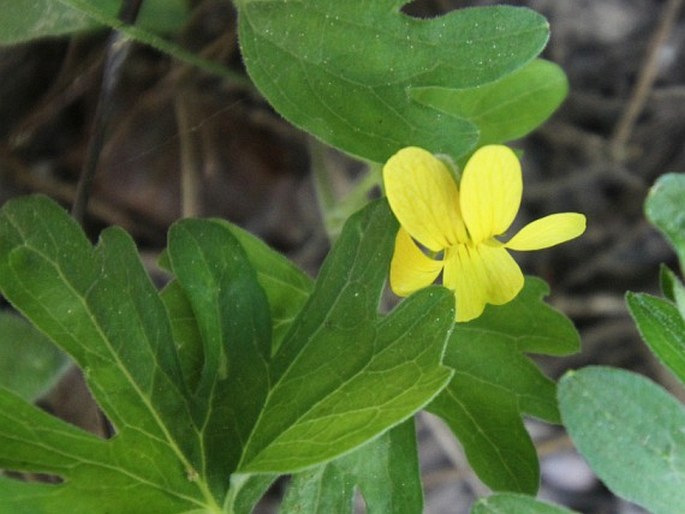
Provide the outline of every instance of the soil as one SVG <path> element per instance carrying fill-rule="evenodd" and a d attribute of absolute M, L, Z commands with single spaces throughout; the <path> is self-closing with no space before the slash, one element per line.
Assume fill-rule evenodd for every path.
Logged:
<path fill-rule="evenodd" d="M 582 332 L 583 352 L 568 359 L 545 359 L 540 362 L 554 378 L 565 370 L 597 362 L 632 369 L 653 377 L 682 398 L 684 394 L 644 348 L 622 300 L 627 290 L 657 292 L 660 263 L 678 269 L 673 251 L 643 216 L 643 202 L 651 184 L 664 172 L 685 170 L 685 14 L 678 0 L 531 0 L 505 3 L 529 6 L 548 17 L 553 34 L 543 56 L 561 65 L 568 75 L 571 93 L 559 111 L 537 131 L 514 145 L 524 150 L 525 179 L 523 221 L 551 212 L 578 211 L 588 215 L 588 230 L 583 237 L 560 248 L 520 255 L 525 272 L 543 277 L 552 287 L 549 302 L 567 314 Z M 86 230 L 95 239 L 102 228 L 116 223 L 135 237 L 147 262 L 151 263 L 165 243 L 166 228 L 183 215 L 220 216 L 242 225 L 315 275 L 329 245 L 322 223 L 309 169 L 307 137 L 280 118 L 252 88 L 180 64 L 150 48 L 135 44 L 124 65 L 86 219 Z M 31 192 L 42 192 L 69 206 L 74 198 L 78 177 L 84 161 L 100 87 L 107 36 L 99 33 L 0 48 L 0 201 Z M 642 511 L 611 496 L 591 474 L 560 429 L 529 422 L 540 452 L 543 471 L 542 496 L 587 513 L 634 513 Z M 424 415 L 419 418 L 427 513 L 467 512 L 470 501 L 486 490 L 469 471 L 459 448 L 436 420 Z M 209 0 L 198 2 L 197 13 L 179 37 L 185 46 L 243 72 L 235 34 L 235 13 L 229 1 Z M 97 420 L 87 396 L 70 375 L 43 403 L 51 410 L 94 431 L 107 432 L 107 424 Z M 415 16 L 435 16 L 461 6 L 503 3 L 484 1 L 427 0 L 414 2 L 404 9 Z M 346 157 L 333 153 L 335 186 L 340 195 L 351 188 L 360 168 Z M 196 175 L 181 174 L 183 159 L 198 170 Z"/>

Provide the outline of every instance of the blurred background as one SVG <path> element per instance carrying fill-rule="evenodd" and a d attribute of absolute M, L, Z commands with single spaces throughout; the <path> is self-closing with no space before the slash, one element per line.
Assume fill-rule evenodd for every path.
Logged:
<path fill-rule="evenodd" d="M 632 369 L 658 380 L 683 400 L 684 396 L 641 342 L 623 301 L 626 290 L 657 292 L 660 262 L 678 269 L 674 253 L 643 215 L 643 201 L 652 182 L 666 171 L 685 171 L 685 11 L 678 0 L 533 0 L 517 2 L 417 0 L 403 9 L 412 16 L 431 17 L 463 6 L 501 4 L 526 5 L 548 17 L 552 36 L 543 56 L 561 65 L 569 77 L 570 93 L 560 110 L 535 133 L 511 145 L 524 151 L 524 198 L 518 224 L 560 210 L 586 213 L 589 227 L 584 237 L 555 249 L 516 256 L 526 273 L 542 276 L 551 286 L 550 303 L 569 316 L 581 332 L 583 351 L 569 358 L 540 361 L 553 378 L 570 368 L 599 363 Z M 134 45 L 123 67 L 122 80 L 115 93 L 111 121 L 100 159 L 86 222 L 87 233 L 94 239 L 102 228 L 116 223 L 133 234 L 150 269 L 164 244 L 167 227 L 182 215 L 221 216 L 248 228 L 314 276 L 330 245 L 312 181 L 309 138 L 282 119 L 246 81 L 225 79 L 183 64 L 146 46 Z M 0 204 L 17 195 L 40 192 L 70 206 L 85 155 L 100 86 L 107 34 L 98 32 L 0 48 Z M 541 496 L 585 513 L 625 514 L 643 512 L 608 493 L 573 450 L 562 430 L 532 421 L 528 425 L 539 449 L 543 474 Z M 418 419 L 427 513 L 466 513 L 474 498 L 488 492 L 469 470 L 458 444 L 438 420 L 423 414 Z M 176 37 L 187 49 L 221 62 L 244 75 L 236 34 L 236 16 L 230 0 L 193 1 L 194 13 Z M 46 408 L 75 423 L 100 433 L 107 429 L 73 370 L 40 403 Z M 332 150 L 325 155 L 335 194 L 341 197 L 352 188 L 365 169 L 363 165 Z M 261 506 L 263 512 L 273 511 L 269 498 Z"/>

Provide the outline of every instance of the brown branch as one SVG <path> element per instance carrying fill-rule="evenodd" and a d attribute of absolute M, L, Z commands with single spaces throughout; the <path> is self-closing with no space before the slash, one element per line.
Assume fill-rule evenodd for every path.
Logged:
<path fill-rule="evenodd" d="M 615 127 L 611 142 L 611 149 L 613 157 L 618 160 L 622 160 L 626 153 L 626 147 L 638 118 L 642 111 L 649 96 L 659 70 L 659 54 L 670 34 L 677 20 L 678 13 L 682 5 L 682 0 L 669 0 L 659 25 L 651 41 L 636 84 L 626 108 Z"/>

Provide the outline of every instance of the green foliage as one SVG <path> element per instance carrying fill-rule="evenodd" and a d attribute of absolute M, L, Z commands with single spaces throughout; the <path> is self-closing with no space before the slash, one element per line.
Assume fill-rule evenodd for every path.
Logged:
<path fill-rule="evenodd" d="M 488 307 L 483 316 L 471 322 L 456 325 L 449 342 L 444 359 L 445 364 L 455 369 L 455 374 L 447 387 L 429 407 L 431 411 L 445 419 L 462 443 L 470 463 L 481 479 L 492 489 L 535 494 L 539 481 L 539 467 L 535 449 L 520 417 L 525 413 L 552 422 L 559 422 L 554 385 L 525 354 L 536 353 L 563 355 L 575 352 L 579 347 L 578 335 L 570 321 L 558 312 L 543 303 L 542 299 L 549 291 L 545 283 L 536 278 L 528 277 L 524 288 L 515 300 L 501 307 Z"/>
<path fill-rule="evenodd" d="M 685 385 L 685 286 L 675 273 L 662 265 L 660 272 L 661 287 L 666 300 L 642 293 L 627 293 L 628 306 L 643 339 L 660 360 Z M 645 212 L 648 218 L 666 237 L 673 246 L 681 261 L 681 268 L 685 260 L 685 205 L 682 200 L 685 196 L 685 175 L 672 173 L 660 177 L 650 191 L 645 203 Z"/>
<path fill-rule="evenodd" d="M 42 334 L 22 318 L 8 312 L 0 312 L 0 386 L 11 390 L 28 401 L 35 400 L 52 387 L 65 369 L 68 364 L 68 359 Z"/>
<path fill-rule="evenodd" d="M 0 20 L 0 45 L 15 44 L 39 38 L 59 36 L 104 28 L 103 25 L 78 8 L 78 1 L 72 2 L 68 0 L 0 0 L 0 12 L 4 13 Z M 159 33 L 176 31 L 186 21 L 189 11 L 185 0 L 147 0 L 143 3 L 138 24 L 146 30 Z M 120 5 L 120 0 L 91 0 L 90 5 L 107 16 L 115 19 Z"/>
<path fill-rule="evenodd" d="M 681 511 L 685 503 L 685 410 L 682 405 L 659 386 L 640 376 L 623 370 L 601 367 L 590 367 L 566 375 L 559 383 L 559 399 L 564 423 L 578 449 L 605 484 L 615 493 L 646 508 L 655 514 L 673 514 Z"/>
<path fill-rule="evenodd" d="M 398 11 L 407 0 L 384 0 L 375 2 L 324 0 L 239 0 L 238 5 L 241 49 L 250 77 L 274 107 L 292 123 L 334 146 L 365 159 L 382 162 L 402 147 L 412 145 L 421 146 L 435 153 L 447 153 L 457 160 L 478 145 L 480 132 L 490 137 L 520 132 L 512 127 L 505 129 L 487 115 L 491 106 L 475 105 L 479 98 L 501 96 L 496 87 L 485 94 L 473 89 L 498 80 L 520 69 L 539 54 L 548 39 L 548 25 L 544 18 L 530 10 L 504 6 L 458 10 L 441 17 L 428 20 L 414 19 Z M 450 101 L 450 107 L 443 110 L 431 107 L 430 98 L 420 103 L 412 99 L 414 88 L 447 88 L 435 102 Z M 555 102 L 545 99 L 535 118 Z M 526 102 L 525 95 L 512 99 L 514 103 Z M 464 97 L 458 90 L 467 89 Z"/>
<path fill-rule="evenodd" d="M 643 339 L 666 367 L 668 367 L 681 382 L 685 385 L 685 322 L 680 312 L 674 304 L 666 300 L 642 293 L 627 293 L 627 300 L 628 306 Z"/>
<path fill-rule="evenodd" d="M 645 212 L 648 218 L 655 226 L 659 228 L 673 246 L 680 260 L 681 270 L 685 270 L 685 208 L 682 203 L 685 196 L 685 174 L 669 173 L 660 177 L 652 187 L 645 203 Z"/>
<path fill-rule="evenodd" d="M 453 318 L 453 299 L 443 288 L 429 288 L 407 300 L 387 317 L 376 313 L 397 226 L 385 202 L 375 202 L 349 221 L 302 309 L 292 321 L 279 348 L 272 355 L 270 311 L 283 312 L 283 306 L 269 306 L 268 302 L 288 301 L 285 295 L 264 292 L 279 281 L 296 290 L 307 282 L 269 248 L 252 241 L 247 254 L 226 222 L 183 220 L 170 230 L 167 259 L 175 279 L 160 295 L 152 285 L 127 234 L 118 229 L 107 229 L 94 249 L 64 210 L 42 197 L 29 197 L 6 203 L 0 217 L 0 285 L 3 295 L 82 366 L 93 395 L 112 421 L 117 436 L 106 442 L 49 416 L 8 391 L 0 391 L 0 466 L 6 469 L 55 474 L 67 481 L 59 486 L 0 480 L 0 512 L 106 512 L 182 512 L 194 510 L 246 512 L 276 475 L 322 463 L 359 446 L 404 420 L 434 397 L 452 376 L 440 363 Z M 407 466 L 394 452 L 411 450 L 406 430 L 365 450 L 378 461 L 393 461 L 393 476 Z M 362 479 L 374 471 L 351 454 L 335 465 L 347 475 Z M 269 266 L 258 273 L 252 266 L 257 262 Z M 370 498 L 379 497 L 378 489 L 369 489 Z"/>
<path fill-rule="evenodd" d="M 44 333 L 81 367 L 94 397 L 111 421 L 117 435 L 103 441 L 29 405 L 50 377 L 31 390 L 7 381 L 24 396 L 0 388 L 0 468 L 60 476 L 61 484 L 31 483 L 0 477 L 0 513 L 125 512 L 248 513 L 279 474 L 293 473 L 282 512 L 351 512 L 355 488 L 363 494 L 368 512 L 409 514 L 422 511 L 422 498 L 412 415 L 424 406 L 444 418 L 461 441 L 476 472 L 492 489 L 535 493 L 539 479 L 538 461 L 521 418 L 525 414 L 558 423 L 554 383 L 542 374 L 526 354 L 566 355 L 578 349 L 578 336 L 569 321 L 541 301 L 549 291 L 543 281 L 529 277 L 518 299 L 466 324 L 454 325 L 454 298 L 445 288 L 431 287 L 412 295 L 386 316 L 377 312 L 398 225 L 383 200 L 374 202 L 349 219 L 315 282 L 251 235 L 221 220 L 183 220 L 172 226 L 161 262 L 170 279 L 161 292 L 152 284 L 129 235 L 117 228 L 106 229 L 95 247 L 60 207 L 40 196 L 7 202 L 0 214 L 0 292 L 36 326 L 25 334 Z M 520 138 L 545 120 L 566 95 L 567 82 L 561 69 L 537 58 L 550 33 L 545 18 L 527 9 L 505 6 L 463 9 L 426 21 L 399 12 L 407 0 L 238 0 L 240 44 L 250 77 L 282 116 L 321 140 L 367 160 L 381 162 L 403 146 L 418 145 L 458 161 L 480 145 Z M 138 24 L 126 27 L 115 17 L 119 2 L 112 0 L 1 0 L 0 45 L 111 27 L 180 59 L 244 83 L 226 67 L 204 60 L 158 34 L 177 30 L 188 17 L 186 2 L 147 0 Z M 497 494 L 478 505 L 474 511 L 558 512 L 521 496 Z M 371 175 L 333 214 L 346 219 L 350 205 L 362 204 L 379 175 Z M 669 289 L 676 299 L 680 282 L 668 276 Z"/>
<path fill-rule="evenodd" d="M 409 420 L 349 454 L 323 465 L 301 473 L 294 477 L 281 510 L 283 514 L 294 512 L 352 514 L 355 485 L 362 491 L 368 514 L 414 514 L 422 511 L 422 496 L 415 436 L 413 421 Z"/>
<path fill-rule="evenodd" d="M 223 224 L 240 243 L 247 255 L 248 259 L 257 272 L 257 281 L 264 291 L 269 301 L 272 324 L 272 353 L 277 350 L 289 327 L 308 298 L 313 288 L 313 281 L 291 262 L 273 251 L 263 242 L 237 226 L 221 221 L 216 221 Z"/>
<path fill-rule="evenodd" d="M 498 494 L 482 499 L 475 504 L 470 514 L 573 514 L 572 511 L 540 501 L 528 496 L 513 494 Z"/>
<path fill-rule="evenodd" d="M 409 95 L 414 101 L 455 117 L 466 119 L 478 128 L 479 132 L 478 146 L 499 143 L 523 137 L 542 123 L 554 112 L 566 96 L 568 89 L 568 82 L 562 69 L 554 63 L 542 60 L 535 60 L 521 69 L 494 82 L 478 87 L 466 89 L 453 89 L 441 87 L 417 87 L 409 89 Z"/>
<path fill-rule="evenodd" d="M 626 371 L 601 367 L 593 367 L 567 374 L 560 383 L 559 398 L 563 420 L 575 444 L 597 474 L 613 492 L 646 508 L 655 514 L 681 512 L 685 499 L 685 410 L 679 402 L 660 387 L 647 379 Z M 681 382 L 685 382 L 685 289 L 679 278 L 667 267 L 661 266 L 660 281 L 665 300 L 643 293 L 627 293 L 627 304 L 643 339 L 660 360 Z M 682 201 L 685 190 L 685 175 L 668 174 L 659 179 L 646 200 L 645 209 L 647 216 L 664 234 L 673 245 L 682 262 L 685 255 L 685 206 Z"/>

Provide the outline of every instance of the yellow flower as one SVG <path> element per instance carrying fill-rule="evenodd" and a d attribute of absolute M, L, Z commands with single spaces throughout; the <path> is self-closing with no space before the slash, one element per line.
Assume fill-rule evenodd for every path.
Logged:
<path fill-rule="evenodd" d="M 519 160 L 510 148 L 499 145 L 488 145 L 476 151 L 465 166 L 459 186 L 445 164 L 428 151 L 415 147 L 404 148 L 391 157 L 383 168 L 383 177 L 389 204 L 401 226 L 396 238 L 390 273 L 390 287 L 396 295 L 406 296 L 433 283 L 442 271 L 442 284 L 456 293 L 456 321 L 467 321 L 481 316 L 486 303 L 500 305 L 512 301 L 523 287 L 524 277 L 519 267 L 507 250 L 535 250 L 553 246 L 579 236 L 584 232 L 586 224 L 585 216 L 578 213 L 562 213 L 546 216 L 527 225 L 505 243 L 496 239 L 510 227 L 519 209 L 522 195 L 522 178 Z M 426 253 L 416 243 L 423 245 Z"/>

